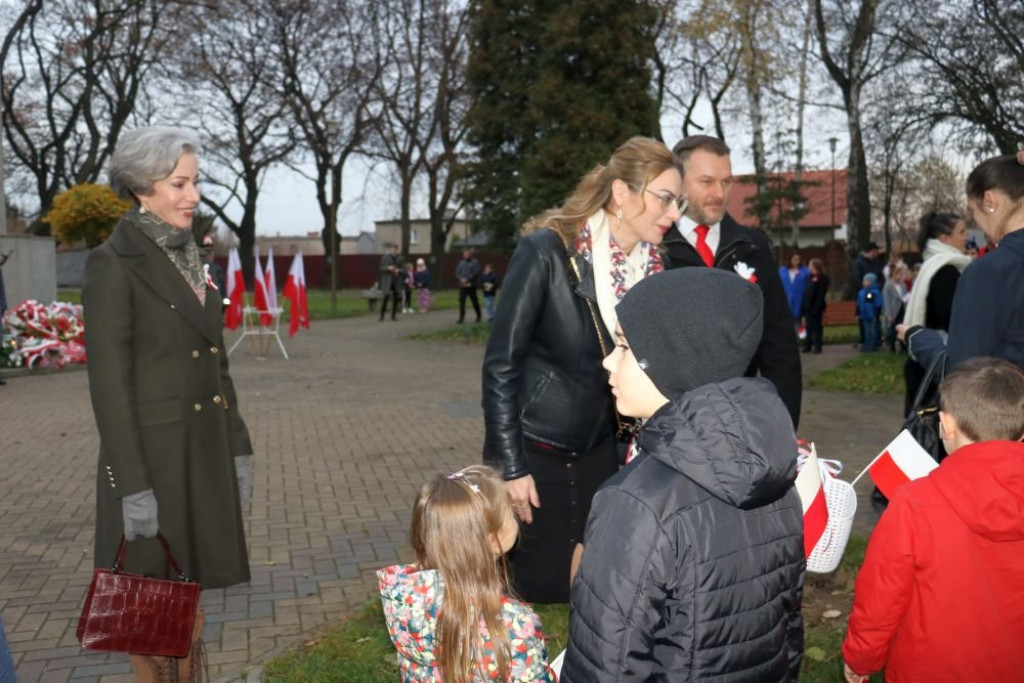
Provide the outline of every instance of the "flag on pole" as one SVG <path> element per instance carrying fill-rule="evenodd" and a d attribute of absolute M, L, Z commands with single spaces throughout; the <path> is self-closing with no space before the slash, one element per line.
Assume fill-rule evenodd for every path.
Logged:
<path fill-rule="evenodd" d="M 823 535 L 827 527 L 829 515 L 815 447 L 811 443 L 809 451 L 804 448 L 800 449 L 800 460 L 803 464 L 798 464 L 798 473 L 795 484 L 802 503 L 804 526 L 804 541 L 805 557 L 809 557 L 814 548 Z"/>
<path fill-rule="evenodd" d="M 294 257 L 282 295 L 290 300 L 289 336 L 293 336 L 298 330 L 300 325 L 305 328 L 309 329 L 309 316 L 303 259 L 300 251 Z"/>
<path fill-rule="evenodd" d="M 229 254 L 227 282 L 227 291 L 228 304 L 225 314 L 225 326 L 232 330 L 236 329 L 242 323 L 245 291 L 245 286 L 242 268 L 237 248 L 232 248 Z"/>
<path fill-rule="evenodd" d="M 887 498 L 891 498 L 898 487 L 913 480 L 926 476 L 939 466 L 934 459 L 926 452 L 907 430 L 902 430 L 897 436 L 865 469 L 853 482 L 854 485 L 866 471 L 878 488 Z"/>
<path fill-rule="evenodd" d="M 266 287 L 266 282 L 258 253 L 258 247 L 254 247 L 254 254 L 255 263 L 254 276 L 254 285 L 253 306 L 257 311 L 261 311 L 260 316 L 260 321 L 263 326 L 268 327 L 272 324 L 273 319 L 269 311 L 269 302 Z"/>
<path fill-rule="evenodd" d="M 268 308 L 272 313 L 278 309 L 278 305 L 276 291 L 276 275 L 274 267 L 273 254 L 272 246 L 268 247 L 267 266 L 264 272 L 264 279 L 267 298 Z"/>

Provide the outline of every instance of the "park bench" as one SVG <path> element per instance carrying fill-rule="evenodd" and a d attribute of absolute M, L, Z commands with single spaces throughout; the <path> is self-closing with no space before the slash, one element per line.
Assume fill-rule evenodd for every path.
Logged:
<path fill-rule="evenodd" d="M 855 301 L 829 301 L 823 316 L 823 326 L 857 325 L 858 323 Z"/>

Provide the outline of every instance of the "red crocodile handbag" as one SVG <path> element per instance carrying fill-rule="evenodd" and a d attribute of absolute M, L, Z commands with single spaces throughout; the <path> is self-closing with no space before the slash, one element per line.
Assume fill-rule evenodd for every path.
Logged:
<path fill-rule="evenodd" d="M 158 579 L 122 572 L 127 540 L 122 536 L 112 569 L 99 568 L 95 570 L 75 635 L 85 650 L 118 652 L 158 656 L 183 657 L 188 654 L 198 607 L 201 586 L 186 577 L 172 556 L 168 543 L 161 533 L 156 536 L 163 546 L 167 560 L 180 580 Z"/>

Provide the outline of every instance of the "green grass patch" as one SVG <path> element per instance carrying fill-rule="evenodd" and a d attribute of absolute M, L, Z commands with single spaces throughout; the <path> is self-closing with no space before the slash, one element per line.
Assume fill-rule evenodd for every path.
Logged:
<path fill-rule="evenodd" d="M 81 289 L 60 289 L 57 293 L 57 301 L 69 303 L 77 305 L 81 303 Z"/>
<path fill-rule="evenodd" d="M 823 344 L 838 344 L 842 343 L 851 344 L 859 343 L 860 334 L 858 325 L 834 325 L 823 327 Z"/>
<path fill-rule="evenodd" d="M 321 633 L 316 637 L 270 661 L 264 668 L 264 680 L 270 683 L 333 683 L 338 681 L 368 683 L 379 681 L 389 683 L 398 680 L 397 656 L 386 629 L 380 601 L 374 599 L 360 613 Z"/>
<path fill-rule="evenodd" d="M 332 315 L 331 292 L 327 290 L 309 289 L 307 295 L 310 317 L 314 320 L 355 317 L 367 315 L 371 312 L 368 301 L 363 296 L 363 289 L 345 289 L 337 291 L 337 312 Z M 457 309 L 458 290 L 434 292 L 434 310 Z M 58 291 L 57 301 L 81 304 L 81 289 L 62 289 Z M 291 304 L 279 294 L 279 305 L 287 310 Z M 415 309 L 416 297 L 414 292 L 413 303 Z"/>
<path fill-rule="evenodd" d="M 398 679 L 396 654 L 388 636 L 379 600 L 373 599 L 361 612 L 272 660 L 265 666 L 265 680 L 272 683 L 332 683 L 336 681 L 367 683 L 389 683 Z M 843 680 L 840 648 L 851 606 L 856 572 L 863 561 L 867 542 L 863 536 L 852 535 L 839 568 L 830 575 L 807 574 L 804 593 L 805 655 L 800 678 L 800 683 L 832 683 Z M 568 606 L 564 604 L 535 605 L 548 641 L 549 656 L 553 659 L 566 647 L 568 635 Z M 840 618 L 823 618 L 823 612 L 834 609 L 841 611 Z M 884 679 L 879 675 L 871 679 L 877 683 Z"/>
<path fill-rule="evenodd" d="M 819 373 L 810 380 L 810 387 L 819 389 L 848 391 L 865 393 L 899 395 L 904 393 L 905 387 L 903 369 L 906 359 L 904 354 L 894 354 L 885 349 L 872 353 L 860 353 L 849 359 L 839 366 Z"/>
<path fill-rule="evenodd" d="M 318 290 L 308 290 L 307 295 L 310 316 L 312 320 L 322 319 L 355 317 L 371 314 L 371 310 L 367 299 L 363 297 L 364 290 L 358 289 L 347 289 L 338 291 L 337 313 L 332 315 L 331 294 L 329 290 Z M 457 301 L 458 291 L 434 291 L 434 310 L 442 310 L 457 308 Z M 376 302 L 375 314 L 379 315 L 380 300 Z M 416 294 L 413 293 L 413 307 L 416 308 Z M 279 302 L 287 308 L 286 302 L 279 297 Z"/>
<path fill-rule="evenodd" d="M 489 326 L 467 326 L 455 326 L 432 332 L 410 335 L 410 339 L 430 341 L 440 341 L 475 344 L 487 344 L 490 329 Z M 859 339 L 859 331 L 858 326 L 830 326 L 824 328 L 824 344 L 858 343 Z M 452 302 L 450 306 L 444 306 L 441 308 L 457 308 L 457 292 L 452 292 Z"/>
<path fill-rule="evenodd" d="M 487 343 L 490 331 L 490 325 L 485 323 L 478 324 L 474 323 L 464 323 L 439 330 L 409 335 L 410 339 L 425 341 L 439 341 L 483 345 Z"/>

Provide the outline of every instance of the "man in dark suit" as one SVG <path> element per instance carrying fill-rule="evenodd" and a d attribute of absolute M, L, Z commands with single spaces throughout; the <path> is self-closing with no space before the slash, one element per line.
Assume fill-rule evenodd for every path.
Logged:
<path fill-rule="evenodd" d="M 680 141 L 673 150 L 683 168 L 684 193 L 689 203 L 683 216 L 665 235 L 662 246 L 666 267 L 713 267 L 735 272 L 759 285 L 764 297 L 764 332 L 757 352 L 747 372 L 748 376 L 760 375 L 772 381 L 792 418 L 794 427 L 798 426 L 802 394 L 802 380 L 799 348 L 791 314 L 768 238 L 762 231 L 741 226 L 726 211 L 733 180 L 729 148 L 722 140 L 708 136 L 690 136 Z"/>

